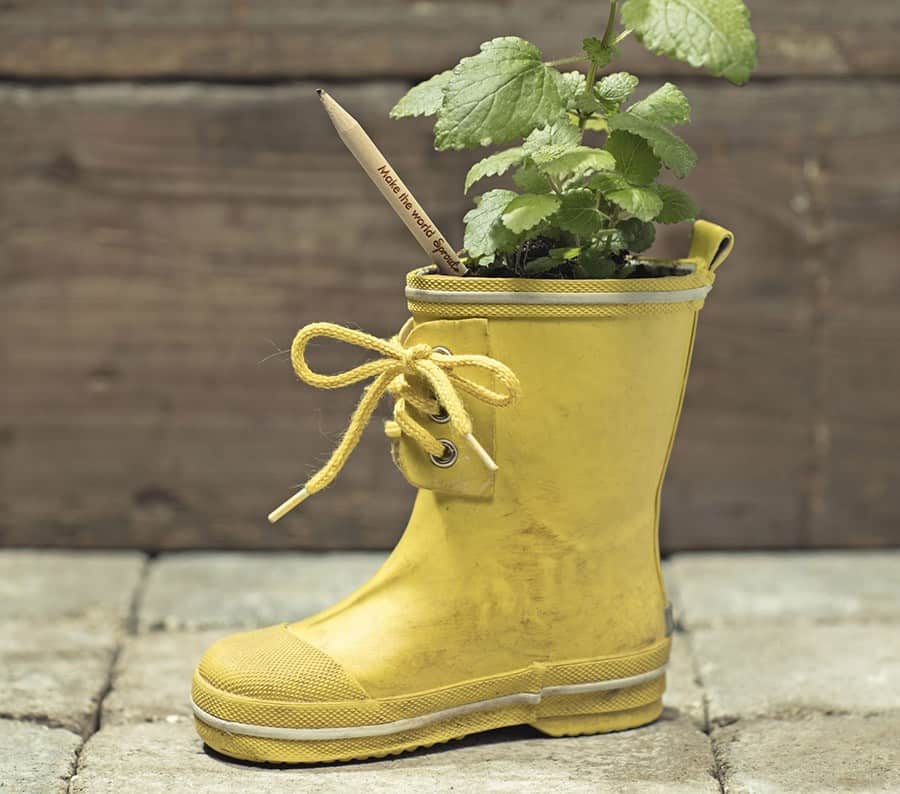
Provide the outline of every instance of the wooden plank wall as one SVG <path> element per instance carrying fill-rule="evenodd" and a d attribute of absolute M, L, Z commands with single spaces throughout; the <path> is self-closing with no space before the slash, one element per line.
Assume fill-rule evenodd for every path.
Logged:
<path fill-rule="evenodd" d="M 0 541 L 16 545 L 278 548 L 385 547 L 399 536 L 413 494 L 390 463 L 380 428 L 373 425 L 337 484 L 273 529 L 263 516 L 328 453 L 354 405 L 355 393 L 321 393 L 297 384 L 283 352 L 299 324 L 322 318 L 390 335 L 405 319 L 401 279 L 423 257 L 334 136 L 312 92 L 323 84 L 358 116 L 441 226 L 461 240 L 462 177 L 472 155 L 433 153 L 428 122 L 389 122 L 385 113 L 411 82 L 450 65 L 490 36 L 515 32 L 539 43 L 549 58 L 565 56 L 606 14 L 595 2 L 500 2 L 249 2 L 154 0 L 130 3 L 17 0 L 0 4 Z M 848 4 L 830 0 L 749 0 L 762 48 L 758 78 L 742 90 L 698 76 L 629 45 L 624 66 L 645 76 L 643 90 L 676 75 L 693 102 L 695 125 L 685 133 L 702 158 L 687 185 L 708 217 L 734 229 L 738 244 L 703 315 L 692 378 L 664 500 L 665 549 L 895 545 L 900 524 L 900 270 L 897 257 L 900 198 L 900 8 L 895 0 Z M 686 228 L 666 233 L 656 250 L 669 256 L 684 251 Z M 321 366 L 347 365 L 347 351 L 321 348 Z"/>

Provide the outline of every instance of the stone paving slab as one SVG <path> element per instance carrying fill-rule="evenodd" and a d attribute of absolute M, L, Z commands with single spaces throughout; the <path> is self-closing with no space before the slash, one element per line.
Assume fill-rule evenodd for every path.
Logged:
<path fill-rule="evenodd" d="M 749 626 L 740 628 L 702 630 L 692 633 L 692 644 L 699 662 L 700 677 L 708 696 L 710 721 L 719 724 L 758 716 L 787 717 L 814 712 L 868 714 L 896 710 L 900 719 L 900 633 L 894 625 L 858 625 Z"/>
<path fill-rule="evenodd" d="M 103 622 L 81 619 L 70 619 L 47 622 L 7 622 L 1 625 L 2 639 L 0 646 L 0 716 L 41 721 L 82 734 L 92 728 L 100 700 L 107 686 L 110 668 L 119 639 L 119 630 Z"/>
<path fill-rule="evenodd" d="M 676 620 L 686 629 L 765 622 L 819 621 L 900 621 L 900 550 L 885 549 L 869 552 L 709 553 L 676 555 L 666 562 L 666 578 L 676 609 Z"/>
<path fill-rule="evenodd" d="M 191 553 L 164 555 L 151 568 L 138 619 L 140 632 L 162 629 L 248 628 L 297 620 L 329 606 L 367 580 L 387 557 L 382 553 L 360 552 L 324 554 L 284 553 Z"/>
<path fill-rule="evenodd" d="M 900 720 L 895 714 L 872 717 L 844 716 L 818 717 L 796 721 L 762 720 L 739 724 L 714 731 L 717 753 L 725 770 L 726 791 L 730 794 L 819 794 L 823 792 L 900 792 Z"/>
<path fill-rule="evenodd" d="M 0 719 L 0 790 L 16 794 L 66 794 L 68 787 L 68 781 L 75 768 L 77 751 L 81 743 L 81 738 L 66 730 L 25 722 L 17 722 Z"/>
<path fill-rule="evenodd" d="M 686 719 L 662 719 L 651 727 L 617 734 L 561 739 L 543 738 L 527 727 L 484 734 L 428 750 L 380 761 L 304 767 L 267 767 L 236 763 L 204 752 L 190 720 L 106 727 L 89 740 L 83 751 L 78 775 L 72 781 L 72 794 L 119 794 L 123 791 L 139 791 L 143 794 L 165 794 L 188 791 L 246 794 L 257 792 L 428 792 L 587 792 L 716 794 L 721 790 L 711 772 L 713 760 L 708 738 Z"/>
<path fill-rule="evenodd" d="M 133 596 L 146 562 L 145 554 L 137 552 L 81 552 L 26 550 L 0 550 L 0 620 L 44 620 L 60 618 L 82 617 L 90 619 L 124 621 L 128 614 Z"/>
<path fill-rule="evenodd" d="M 198 632 L 157 632 L 128 638 L 117 661 L 110 693 L 103 702 L 102 725 L 171 719 L 178 716 L 187 718 L 191 715 L 190 696 L 192 672 L 206 648 L 226 633 L 222 628 Z"/>
<path fill-rule="evenodd" d="M 704 703 L 704 693 L 698 682 L 690 638 L 683 634 L 677 633 L 673 638 L 672 650 L 666 674 L 667 683 L 663 704 L 668 708 L 673 709 L 693 722 L 699 728 L 704 729 L 706 725 L 706 709 Z"/>

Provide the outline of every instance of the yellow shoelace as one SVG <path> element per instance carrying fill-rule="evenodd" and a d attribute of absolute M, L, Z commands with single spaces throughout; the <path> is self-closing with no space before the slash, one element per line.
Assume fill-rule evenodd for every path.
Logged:
<path fill-rule="evenodd" d="M 274 523 L 310 496 L 326 487 L 335 479 L 356 446 L 378 403 L 386 392 L 395 396 L 394 421 L 386 423 L 386 432 L 392 439 L 404 434 L 412 438 L 430 454 L 441 457 L 446 451 L 444 445 L 406 412 L 407 402 L 427 414 L 438 415 L 443 411 L 454 430 L 465 439 L 488 468 L 496 470 L 497 466 L 474 436 L 471 420 L 459 395 L 460 390 L 487 404 L 498 407 L 509 405 L 518 397 L 520 389 L 518 378 L 506 365 L 485 355 L 469 354 L 455 355 L 425 344 L 404 347 L 397 337 L 387 340 L 330 323 L 313 323 L 302 328 L 294 338 L 291 350 L 292 367 L 299 378 L 316 388 L 335 389 L 375 378 L 365 389 L 340 442 L 325 465 L 308 480 L 302 489 L 269 514 L 269 521 Z M 309 367 L 305 356 L 308 343 L 316 337 L 326 337 L 374 351 L 382 356 L 346 371 L 333 374 L 317 373 Z M 475 382 L 461 375 L 458 370 L 466 367 L 478 368 L 493 375 L 505 390 L 498 391 Z M 425 396 L 416 386 L 417 382 L 429 387 L 434 397 Z"/>

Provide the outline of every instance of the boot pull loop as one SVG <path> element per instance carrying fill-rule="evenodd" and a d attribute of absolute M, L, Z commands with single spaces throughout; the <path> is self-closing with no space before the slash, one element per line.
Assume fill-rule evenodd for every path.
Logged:
<path fill-rule="evenodd" d="M 704 220 L 697 220 L 694 225 L 689 254 L 689 258 L 697 262 L 698 271 L 707 271 L 713 274 L 727 258 L 732 250 L 734 242 L 734 235 L 725 228 Z"/>

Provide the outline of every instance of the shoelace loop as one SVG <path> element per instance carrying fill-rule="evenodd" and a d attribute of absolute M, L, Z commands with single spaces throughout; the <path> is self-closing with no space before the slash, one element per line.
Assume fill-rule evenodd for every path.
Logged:
<path fill-rule="evenodd" d="M 465 439 L 488 468 L 496 470 L 497 466 L 472 433 L 472 421 L 459 394 L 464 392 L 484 403 L 497 407 L 508 406 L 519 396 L 519 380 L 508 366 L 488 356 L 475 354 L 449 354 L 422 343 L 405 347 L 397 337 L 385 340 L 363 332 L 330 323 L 312 323 L 298 331 L 291 346 L 291 360 L 296 375 L 309 385 L 326 389 L 336 389 L 374 378 L 365 389 L 340 442 L 325 465 L 309 478 L 303 488 L 268 515 L 273 524 L 311 495 L 325 488 L 335 479 L 359 441 L 381 398 L 387 391 L 395 397 L 394 421 L 387 423 L 387 434 L 394 439 L 406 433 L 431 454 L 441 455 L 444 446 L 406 412 L 406 402 L 427 413 L 438 413 L 442 408 L 455 431 Z M 332 374 L 319 373 L 311 369 L 306 359 L 307 345 L 317 337 L 329 338 L 373 351 L 381 356 L 345 371 Z M 493 375 L 503 390 L 487 387 L 464 376 L 459 370 L 467 367 L 480 369 Z M 418 378 L 427 384 L 434 398 L 425 397 L 412 386 Z"/>

